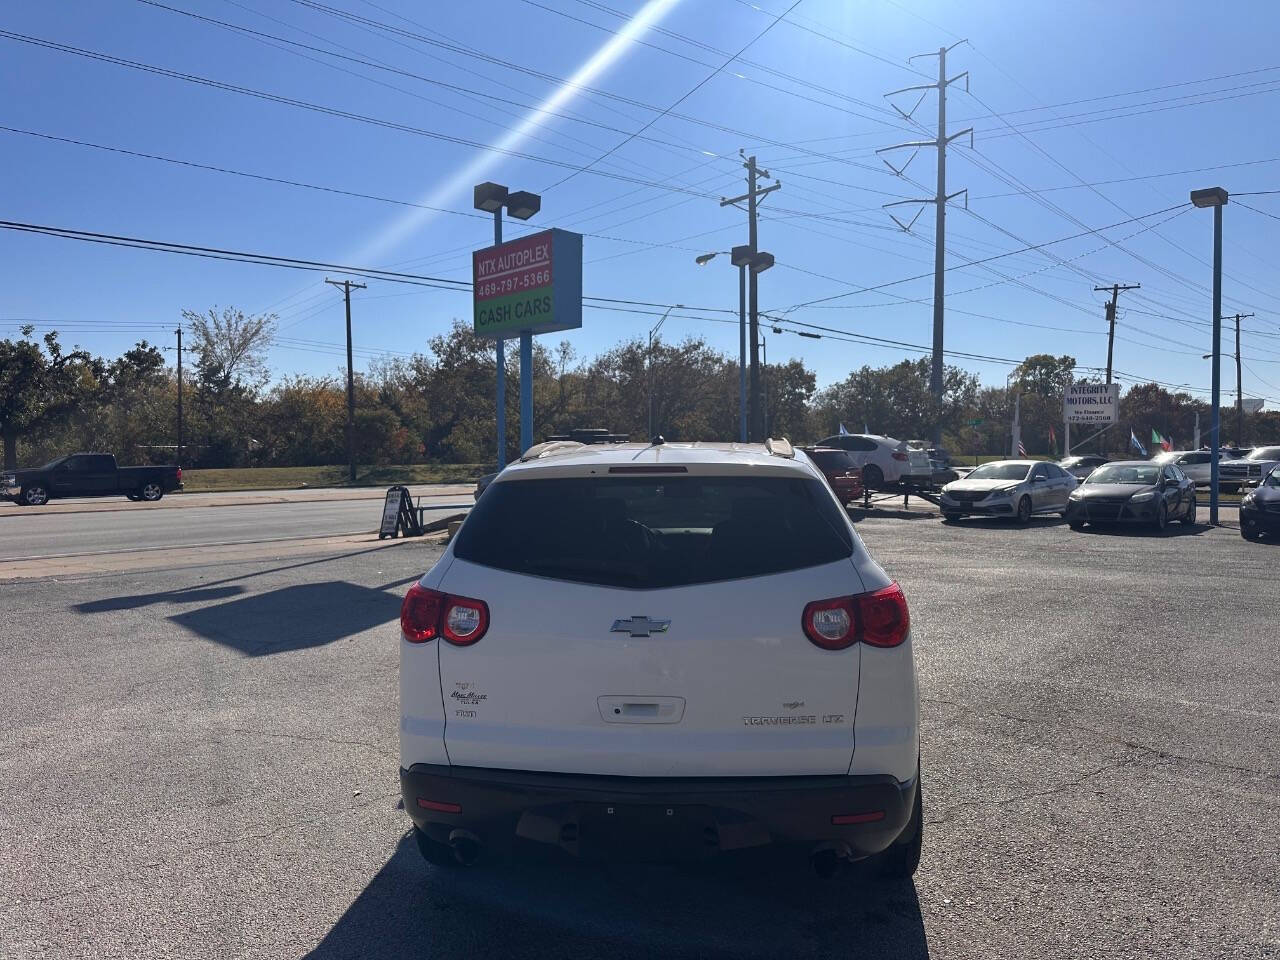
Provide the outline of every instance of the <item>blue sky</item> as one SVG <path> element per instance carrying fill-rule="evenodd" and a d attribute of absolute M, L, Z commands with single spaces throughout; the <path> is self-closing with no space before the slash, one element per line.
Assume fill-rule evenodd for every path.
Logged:
<path fill-rule="evenodd" d="M 918 128 L 890 110 L 884 92 L 928 80 L 937 60 L 907 57 L 967 38 L 948 55 L 949 73 L 970 72 L 972 95 L 957 83 L 948 94 L 949 129 L 976 128 L 974 148 L 959 140 L 948 153 L 948 190 L 970 190 L 948 213 L 947 349 L 997 357 L 1070 352 L 1086 367 L 1106 362 L 1101 283 L 1142 283 L 1142 290 L 1122 295 L 1115 367 L 1126 374 L 1204 389 L 1209 384 L 1211 212 L 1173 209 L 1196 187 L 1221 185 L 1234 194 L 1280 189 L 1279 7 L 1269 1 L 1233 4 L 1230 19 L 1207 19 L 1201 3 L 945 3 L 928 0 L 804 0 L 770 28 L 792 0 L 677 0 L 630 43 L 615 37 L 647 5 L 629 0 L 496 0 L 486 5 L 326 0 L 328 6 L 374 22 L 353 22 L 300 0 L 165 0 L 168 6 L 391 68 L 397 73 L 246 35 L 137 0 L 70 0 L 7 7 L 3 30 L 431 132 L 408 133 L 2 38 L 0 126 L 5 161 L 0 219 L 469 279 L 471 249 L 491 242 L 491 225 L 471 212 L 470 183 L 486 178 L 544 194 L 541 214 L 506 235 L 553 226 L 584 232 L 584 292 L 597 297 L 680 305 L 663 328 L 667 338 L 695 334 L 736 353 L 737 276 L 725 257 L 698 268 L 694 256 L 747 241 L 745 215 L 716 201 L 744 189 L 738 149 L 754 153 L 784 186 L 764 202 L 759 243 L 779 264 L 761 278 L 761 308 L 792 321 L 769 339 L 769 358 L 802 357 L 826 386 L 855 368 L 921 354 L 901 347 L 796 336 L 799 323 L 920 345 L 931 341 L 931 276 L 859 294 L 857 290 L 932 272 L 933 210 L 926 209 L 909 235 L 897 230 L 880 204 L 932 193 L 935 152 L 923 149 L 898 179 L 873 151 L 930 135 L 937 116 L 933 93 L 915 111 Z M 169 346 L 181 310 L 223 305 L 279 313 L 282 339 L 270 355 L 274 373 L 335 373 L 342 365 L 342 298 L 317 275 L 1 231 L 0 335 L 28 317 L 64 331 L 64 340 L 113 355 L 142 337 Z M 1275 252 L 1280 236 L 1280 218 L 1280 195 L 1236 196 L 1226 212 L 1224 313 L 1256 312 L 1244 325 L 1245 395 L 1280 399 L 1280 283 Z M 384 351 L 410 353 L 470 311 L 469 294 L 373 281 L 354 300 L 358 365 Z M 590 309 L 569 339 L 582 357 L 649 330 L 654 313 Z M 588 84 L 560 100 L 555 116 L 514 129 L 611 40 L 619 53 Z M 31 136 L 36 133 L 393 200 L 400 204 L 269 182 Z M 1003 384 L 1008 365 L 957 358 L 989 384 Z M 1112 225 L 1116 228 L 970 267 L 962 264 Z M 441 139 L 438 134 L 479 144 L 506 142 L 519 158 Z"/>

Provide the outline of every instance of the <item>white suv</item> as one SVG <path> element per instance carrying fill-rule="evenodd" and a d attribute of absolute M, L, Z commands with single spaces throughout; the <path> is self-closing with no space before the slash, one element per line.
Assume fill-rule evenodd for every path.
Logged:
<path fill-rule="evenodd" d="M 901 590 L 872 559 L 818 471 L 784 440 L 760 445 L 681 443 L 587 446 L 562 442 L 539 445 L 501 473 L 479 499 L 444 555 L 406 596 L 401 612 L 401 779 L 404 802 L 422 853 L 431 863 L 471 863 L 489 849 L 507 849 L 517 836 L 583 856 L 674 857 L 785 842 L 800 845 L 823 875 L 849 860 L 877 855 L 887 875 L 909 877 L 918 865 L 922 833 L 917 686 L 907 605 Z"/>

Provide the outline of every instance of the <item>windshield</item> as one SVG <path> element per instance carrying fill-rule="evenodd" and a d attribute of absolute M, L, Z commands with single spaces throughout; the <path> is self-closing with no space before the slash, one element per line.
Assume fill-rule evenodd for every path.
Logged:
<path fill-rule="evenodd" d="M 64 462 L 68 458 L 64 456 L 55 459 L 37 468 L 39 471 L 47 471 L 52 469 Z"/>
<path fill-rule="evenodd" d="M 1089 484 L 1115 484 L 1156 485 L 1160 472 L 1159 466 L 1154 464 L 1111 464 L 1098 467 L 1085 482 Z"/>
<path fill-rule="evenodd" d="M 996 462 L 983 465 L 972 470 L 965 479 L 984 480 L 999 480 L 1020 481 L 1026 479 L 1030 468 L 1028 464 L 1013 462 Z"/>
<path fill-rule="evenodd" d="M 480 498 L 458 534 L 454 553 L 460 559 L 507 571 L 574 582 L 643 589 L 665 588 L 756 576 L 811 567 L 851 557 L 854 542 L 847 521 L 824 483 L 803 477 L 747 477 L 559 478 L 494 483 Z"/>
<path fill-rule="evenodd" d="M 1250 460 L 1280 460 L 1280 446 L 1269 446 L 1267 447 L 1259 447 L 1250 452 L 1246 458 Z"/>
<path fill-rule="evenodd" d="M 1176 452 L 1166 452 L 1157 455 L 1152 458 L 1152 462 L 1161 464 L 1173 462 L 1180 454 Z"/>
<path fill-rule="evenodd" d="M 1280 467 L 1274 467 L 1269 473 L 1263 483 L 1264 486 L 1273 487 L 1280 487 Z"/>

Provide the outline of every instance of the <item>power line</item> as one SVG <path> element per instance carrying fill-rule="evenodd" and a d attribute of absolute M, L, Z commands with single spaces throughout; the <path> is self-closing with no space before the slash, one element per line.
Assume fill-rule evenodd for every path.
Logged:
<path fill-rule="evenodd" d="M 735 53 L 730 56 L 672 104 L 651 118 L 639 129 L 611 147 L 598 157 L 586 165 L 577 169 L 543 189 L 544 193 L 569 181 L 580 173 L 587 172 L 597 163 L 608 157 L 647 130 L 708 83 L 726 67 L 769 32 L 782 18 L 799 4 L 803 0 L 794 0 L 791 6 L 756 35 Z"/>

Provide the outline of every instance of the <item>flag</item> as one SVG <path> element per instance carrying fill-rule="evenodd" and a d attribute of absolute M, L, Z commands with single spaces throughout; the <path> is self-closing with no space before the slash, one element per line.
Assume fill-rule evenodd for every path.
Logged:
<path fill-rule="evenodd" d="M 1051 424 L 1049 427 L 1049 443 L 1051 455 L 1056 454 L 1057 448 L 1057 442 L 1054 428 Z"/>
<path fill-rule="evenodd" d="M 864 435 L 869 435 L 870 433 L 869 428 L 865 420 L 864 423 Z"/>
<path fill-rule="evenodd" d="M 849 433 L 842 421 L 839 425 L 839 435 L 844 436 L 849 435 Z"/>
<path fill-rule="evenodd" d="M 1162 440 L 1162 447 L 1165 452 L 1169 452 L 1173 450 L 1174 446 L 1174 442 L 1170 436 L 1165 436 Z"/>
<path fill-rule="evenodd" d="M 1137 450 L 1142 456 L 1146 456 L 1147 452 L 1146 450 L 1137 438 L 1132 429 L 1130 438 L 1131 446 Z"/>
<path fill-rule="evenodd" d="M 1024 443 L 1019 439 L 1017 446 L 1018 455 L 1022 457 L 1026 457 L 1028 455 Z"/>

